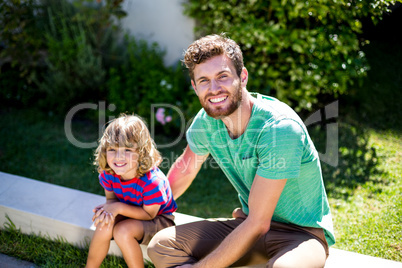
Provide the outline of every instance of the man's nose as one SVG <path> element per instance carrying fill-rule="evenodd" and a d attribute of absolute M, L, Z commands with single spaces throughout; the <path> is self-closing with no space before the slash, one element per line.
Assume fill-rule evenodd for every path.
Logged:
<path fill-rule="evenodd" d="M 216 80 L 212 79 L 211 82 L 210 91 L 219 91 L 221 89 L 220 85 Z"/>

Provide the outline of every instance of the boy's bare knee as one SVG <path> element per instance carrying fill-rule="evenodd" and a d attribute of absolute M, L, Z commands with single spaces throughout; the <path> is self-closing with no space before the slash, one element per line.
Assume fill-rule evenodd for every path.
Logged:
<path fill-rule="evenodd" d="M 128 230 L 125 224 L 122 223 L 124 222 L 120 222 L 116 224 L 113 229 L 113 236 L 114 240 L 118 241 L 126 238 Z"/>

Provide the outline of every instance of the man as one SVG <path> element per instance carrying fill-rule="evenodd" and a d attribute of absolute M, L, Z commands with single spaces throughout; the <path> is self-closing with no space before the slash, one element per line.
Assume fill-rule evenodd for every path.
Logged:
<path fill-rule="evenodd" d="M 191 184 L 209 154 L 213 156 L 238 193 L 243 208 L 233 210 L 233 219 L 207 220 L 165 229 L 156 234 L 148 246 L 148 254 L 156 267 L 222 267 L 248 265 L 265 262 L 268 267 L 323 267 L 328 255 L 328 246 L 335 243 L 331 216 L 322 178 L 318 154 L 302 121 L 291 108 L 276 99 L 258 94 L 252 94 L 247 91 L 248 71 L 243 65 L 242 53 L 238 45 L 232 40 L 224 36 L 212 35 L 201 38 L 190 45 L 185 54 L 184 62 L 189 70 L 192 85 L 201 103 L 203 108 L 197 115 L 187 132 L 188 145 L 183 153 L 172 166 L 168 174 L 174 196 L 176 200 Z"/>

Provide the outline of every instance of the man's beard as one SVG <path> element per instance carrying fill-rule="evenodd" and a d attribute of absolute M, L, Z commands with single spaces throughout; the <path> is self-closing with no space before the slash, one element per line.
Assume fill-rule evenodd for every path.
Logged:
<path fill-rule="evenodd" d="M 241 85 L 239 82 L 237 89 L 233 94 L 229 94 L 228 97 L 227 101 L 229 101 L 229 104 L 227 104 L 223 107 L 217 107 L 219 108 L 212 107 L 209 105 L 209 101 L 206 100 L 210 95 L 205 96 L 205 101 L 204 101 L 200 99 L 200 102 L 202 106 L 208 115 L 209 116 L 216 119 L 220 119 L 230 115 L 237 110 L 238 106 L 239 107 L 242 100 L 242 90 Z M 223 93 L 221 92 L 217 92 L 219 93 L 214 95 L 217 95 Z"/>

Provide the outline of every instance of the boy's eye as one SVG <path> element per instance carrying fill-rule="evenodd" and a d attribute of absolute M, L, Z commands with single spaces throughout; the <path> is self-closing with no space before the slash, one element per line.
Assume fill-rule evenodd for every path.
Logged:
<path fill-rule="evenodd" d="M 114 152 L 116 150 L 112 148 L 108 148 L 107 151 L 110 152 Z"/>

